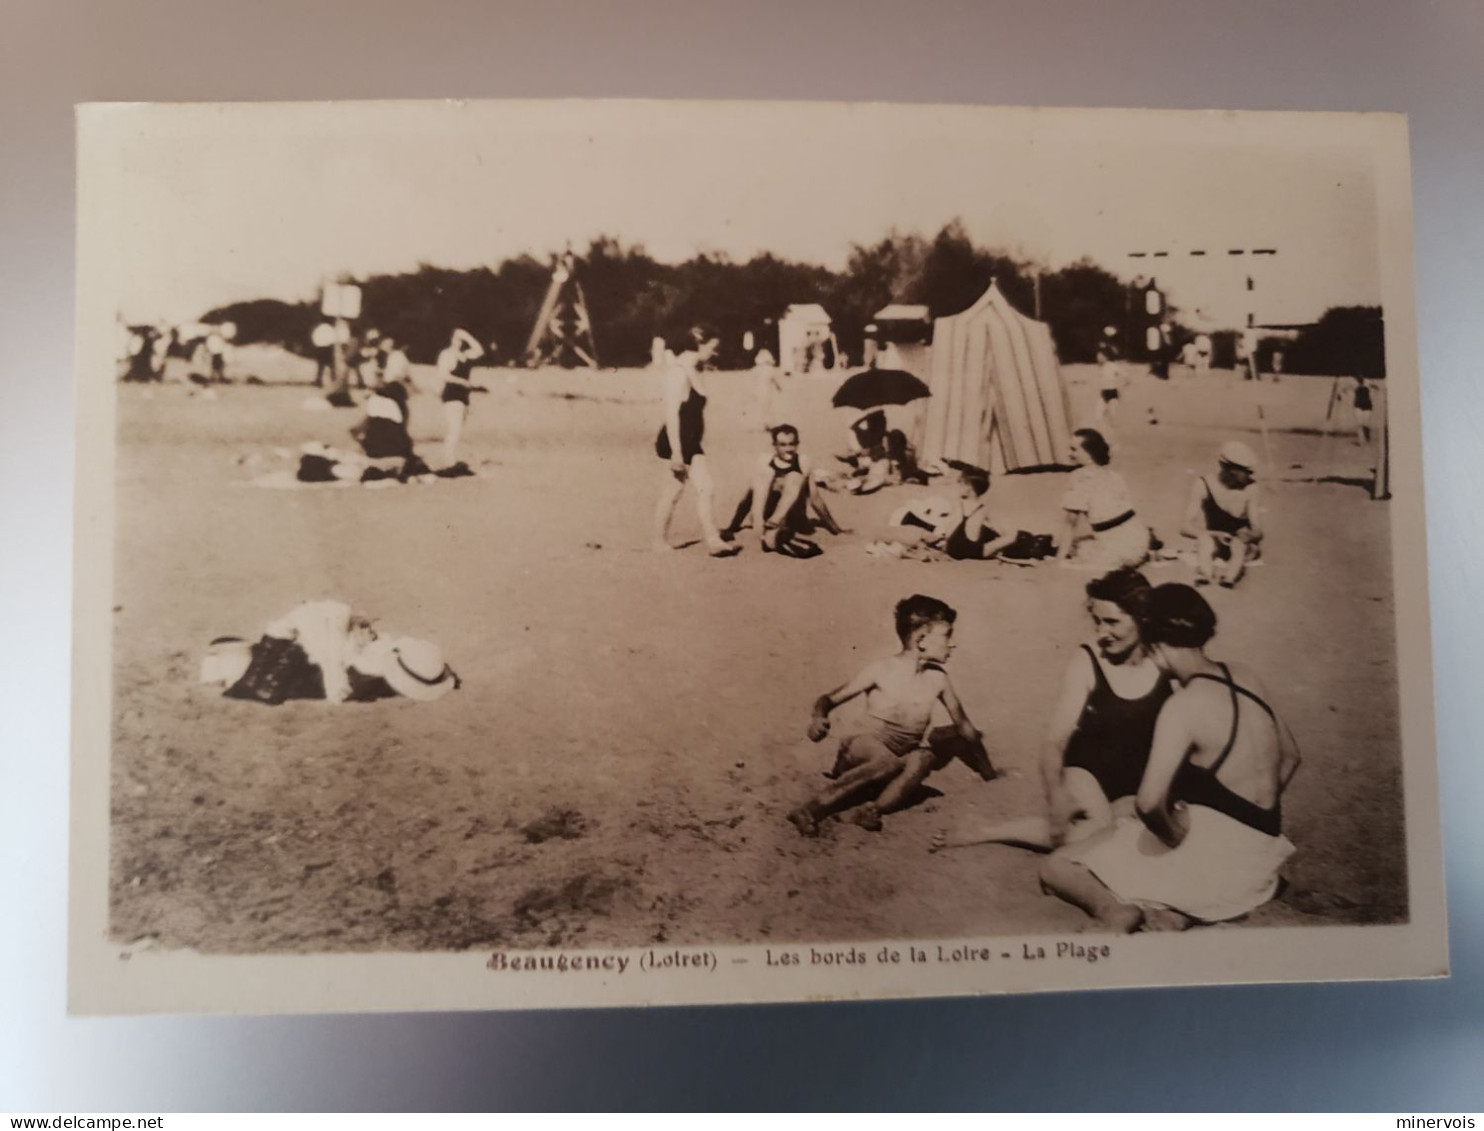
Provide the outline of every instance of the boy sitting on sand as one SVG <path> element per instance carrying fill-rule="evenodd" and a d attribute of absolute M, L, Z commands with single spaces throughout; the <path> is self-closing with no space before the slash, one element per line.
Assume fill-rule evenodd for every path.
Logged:
<path fill-rule="evenodd" d="M 917 594 L 898 602 L 895 611 L 896 630 L 903 647 L 900 652 L 867 665 L 854 679 L 817 699 L 808 732 L 811 741 L 821 742 L 830 731 L 829 713 L 860 694 L 866 694 L 870 728 L 843 740 L 831 776 L 835 782 L 787 816 L 802 835 L 817 836 L 819 820 L 833 811 L 859 805 L 854 821 L 866 830 L 879 831 L 882 814 L 904 807 L 927 776 L 958 755 L 987 781 L 995 776 L 978 731 L 968 719 L 944 668 L 953 650 L 955 610 L 937 598 Z M 935 703 L 942 702 L 954 725 L 928 733 Z"/>

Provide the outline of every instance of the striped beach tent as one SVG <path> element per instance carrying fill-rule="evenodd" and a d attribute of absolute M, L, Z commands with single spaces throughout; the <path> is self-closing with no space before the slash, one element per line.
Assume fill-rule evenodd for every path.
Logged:
<path fill-rule="evenodd" d="M 917 443 L 919 456 L 925 463 L 954 459 L 998 472 L 1064 464 L 1071 438 L 1068 397 L 1048 325 L 1024 316 L 1014 309 L 994 284 L 967 311 L 935 320 L 928 382 L 933 394 L 925 405 Z"/>

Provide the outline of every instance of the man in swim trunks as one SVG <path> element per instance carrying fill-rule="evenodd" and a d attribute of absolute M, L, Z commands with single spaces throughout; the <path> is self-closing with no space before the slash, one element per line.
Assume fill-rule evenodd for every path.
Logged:
<path fill-rule="evenodd" d="M 732 539 L 749 523 L 758 535 L 763 550 L 793 557 L 815 557 L 823 551 L 804 536 L 812 532 L 816 524 L 810 514 L 811 508 L 825 529 L 836 535 L 846 533 L 834 519 L 821 495 L 817 471 L 808 457 L 800 453 L 799 429 L 790 424 L 781 424 L 770 429 L 774 450 L 759 459 L 748 491 L 739 504 L 729 525 L 721 534 L 724 539 Z"/>

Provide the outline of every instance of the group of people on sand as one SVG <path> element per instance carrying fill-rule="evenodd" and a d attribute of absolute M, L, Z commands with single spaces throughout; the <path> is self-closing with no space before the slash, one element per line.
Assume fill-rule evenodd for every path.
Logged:
<path fill-rule="evenodd" d="M 364 417 L 349 431 L 359 450 L 350 453 L 315 444 L 301 455 L 298 479 L 310 482 L 353 479 L 363 481 L 393 479 L 403 482 L 422 477 L 456 478 L 475 474 L 468 464 L 459 458 L 459 447 L 473 392 L 483 390 L 472 381 L 472 369 L 487 351 L 469 332 L 457 327 L 437 360 L 443 418 L 441 461 L 436 471 L 415 449 L 411 433 L 411 395 L 416 387 L 408 355 L 391 336 L 370 336 L 354 370 L 368 393 L 361 405 Z"/>
<path fill-rule="evenodd" d="M 711 556 L 728 557 L 740 552 L 739 533 L 751 525 L 762 550 L 796 558 L 814 558 L 824 551 L 808 536 L 821 529 L 837 535 L 847 533 L 832 516 L 823 493 L 831 489 L 864 496 L 896 483 L 927 482 L 903 433 L 888 427 L 884 410 L 865 411 L 851 426 L 851 450 L 839 458 L 847 468 L 832 476 L 800 452 L 800 430 L 793 424 L 776 421 L 770 382 L 775 368 L 770 354 L 759 364 L 766 403 L 762 416 L 770 435 L 772 451 L 760 454 L 747 491 L 726 527 L 717 524 L 714 507 L 715 485 L 704 450 L 708 374 L 720 340 L 711 328 L 697 325 L 675 346 L 656 338 L 652 361 L 664 373 L 664 414 L 654 445 L 655 454 L 669 466 L 654 515 L 653 545 L 658 551 L 671 549 L 669 533 L 675 510 L 688 484 L 693 488 L 703 541 Z"/>
<path fill-rule="evenodd" d="M 751 527 L 762 551 L 797 558 L 817 557 L 823 549 L 809 537 L 819 528 L 838 535 L 848 532 L 835 520 L 822 493 L 828 479 L 800 449 L 800 429 L 783 422 L 770 426 L 771 450 L 759 456 L 747 490 L 726 527 L 718 525 L 715 515 L 715 485 L 704 449 L 709 367 L 719 348 L 719 337 L 709 327 L 693 327 L 682 341 L 671 346 L 657 339 L 653 359 L 664 375 L 664 415 L 653 446 L 656 456 L 667 464 L 667 473 L 654 514 L 653 544 L 656 550 L 671 550 L 669 534 L 676 507 L 687 486 L 692 486 L 705 549 L 714 557 L 729 557 L 741 552 L 740 532 Z"/>
<path fill-rule="evenodd" d="M 892 521 L 904 531 L 893 548 L 897 556 L 943 556 L 957 560 L 995 560 L 1022 565 L 1045 559 L 1097 572 L 1142 566 L 1165 547 L 1140 516 L 1125 478 L 1113 466 L 1112 449 L 1102 433 L 1089 427 L 1076 430 L 1067 456 L 1074 469 L 1060 501 L 1056 534 L 1002 530 L 989 513 L 990 471 L 958 461 L 947 462 L 959 479 L 959 498 L 953 507 L 929 500 L 899 510 Z M 1214 474 L 1203 474 L 1192 481 L 1179 532 L 1195 541 L 1196 585 L 1215 583 L 1232 588 L 1259 555 L 1264 535 L 1254 453 L 1241 441 L 1230 441 L 1219 447 Z"/>
<path fill-rule="evenodd" d="M 1039 757 L 1045 812 L 998 823 L 968 823 L 934 837 L 933 852 L 982 844 L 1008 844 L 1048 854 L 1040 875 L 1043 887 L 1116 931 L 1173 929 L 1239 918 L 1270 900 L 1279 888 L 1279 870 L 1295 849 L 1282 832 L 1281 796 L 1299 766 L 1298 746 L 1255 671 L 1207 655 L 1218 620 L 1197 589 L 1177 583 L 1153 587 L 1138 570 L 1121 569 L 1097 578 L 1085 588 L 1094 641 L 1079 648 L 1068 666 Z M 959 756 L 987 781 L 996 777 L 979 732 L 968 718 L 945 668 L 954 650 L 955 610 L 936 598 L 916 594 L 900 602 L 894 611 L 901 651 L 872 663 L 815 702 L 807 736 L 818 743 L 829 734 L 831 712 L 864 694 L 867 725 L 841 742 L 828 785 L 788 815 L 797 830 L 812 837 L 828 815 L 851 810 L 857 825 L 879 831 L 883 815 L 910 804 L 926 777 Z M 933 710 L 942 705 L 952 725 L 932 728 Z"/>

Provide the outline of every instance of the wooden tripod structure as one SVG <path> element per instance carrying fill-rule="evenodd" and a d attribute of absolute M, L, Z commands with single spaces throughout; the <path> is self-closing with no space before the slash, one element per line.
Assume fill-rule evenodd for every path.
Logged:
<path fill-rule="evenodd" d="M 570 249 L 554 260 L 551 280 L 525 348 L 526 365 L 533 367 L 549 364 L 598 368 L 597 353 L 590 315 L 580 283 L 576 276 L 577 261 Z"/>

